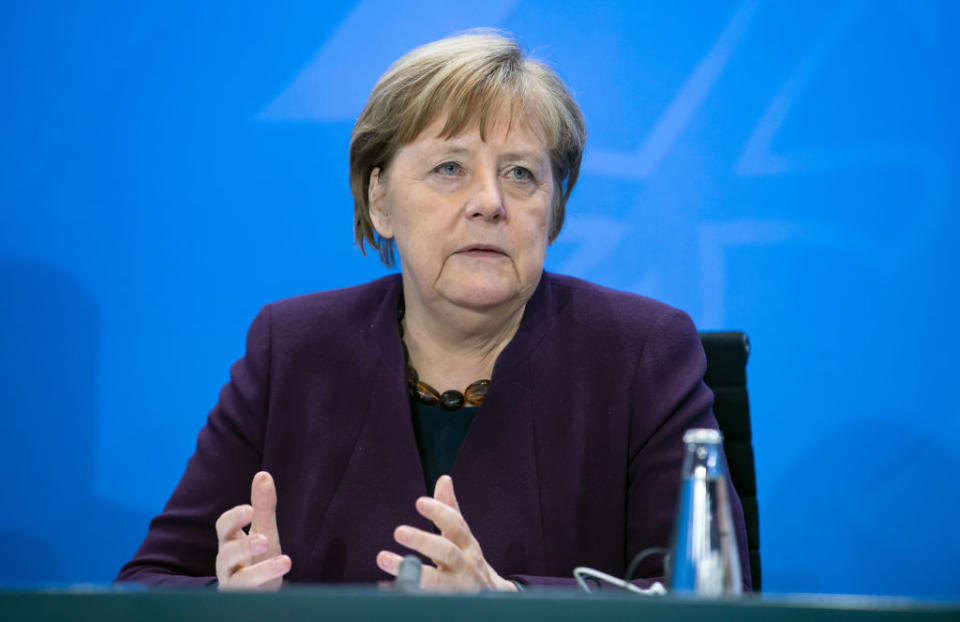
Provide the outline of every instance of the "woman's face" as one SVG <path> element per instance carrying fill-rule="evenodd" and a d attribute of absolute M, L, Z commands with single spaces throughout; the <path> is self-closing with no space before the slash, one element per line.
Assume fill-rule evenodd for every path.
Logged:
<path fill-rule="evenodd" d="M 512 302 L 526 303 L 538 284 L 544 263 L 551 217 L 554 185 L 547 145 L 525 124 L 502 114 L 490 121 L 483 141 L 477 126 L 449 139 L 437 136 L 447 119 L 437 119 L 412 142 L 401 148 L 385 170 L 374 170 L 369 189 L 372 222 L 382 238 L 394 238 L 401 260 L 406 296 L 418 295 L 426 305 L 446 302 L 461 307 L 481 309 Z"/>

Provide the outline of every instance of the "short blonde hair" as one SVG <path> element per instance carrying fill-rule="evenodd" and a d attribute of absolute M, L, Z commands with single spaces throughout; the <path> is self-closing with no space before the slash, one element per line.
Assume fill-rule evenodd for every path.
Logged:
<path fill-rule="evenodd" d="M 578 177 L 586 136 L 582 113 L 561 79 L 543 63 L 526 57 L 516 42 L 496 32 L 480 31 L 441 39 L 410 51 L 394 63 L 376 84 L 353 130 L 350 146 L 350 183 L 354 201 L 355 240 L 365 254 L 364 242 L 378 250 L 381 260 L 390 267 L 394 262 L 394 242 L 377 234 L 371 220 L 368 190 L 372 170 L 385 169 L 399 148 L 411 142 L 431 123 L 442 115 L 448 115 L 441 136 L 454 137 L 476 123 L 483 139 L 489 118 L 508 105 L 512 119 L 518 115 L 533 122 L 548 146 L 555 188 L 549 242 L 557 238 L 563 224 L 566 204 Z"/>

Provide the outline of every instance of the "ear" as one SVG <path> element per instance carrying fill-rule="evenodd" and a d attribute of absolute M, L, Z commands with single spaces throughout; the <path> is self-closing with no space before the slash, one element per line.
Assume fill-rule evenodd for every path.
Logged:
<path fill-rule="evenodd" d="M 382 170 L 378 167 L 371 172 L 368 190 L 369 216 L 374 227 L 377 232 L 382 238 L 389 239 L 393 237 L 392 228 L 390 224 L 389 213 L 387 206 L 386 189 L 385 182 L 381 177 Z"/>

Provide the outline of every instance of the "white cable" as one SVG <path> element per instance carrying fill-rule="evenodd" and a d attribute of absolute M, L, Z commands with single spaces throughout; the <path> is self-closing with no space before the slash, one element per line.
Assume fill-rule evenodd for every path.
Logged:
<path fill-rule="evenodd" d="M 623 580 L 619 578 L 591 568 L 581 566 L 574 569 L 573 574 L 580 587 L 588 593 L 593 593 L 584 579 L 584 576 L 597 580 L 601 580 L 634 593 L 645 595 L 661 595 L 666 594 L 666 590 L 660 582 L 656 582 L 649 588 L 645 589 Z"/>

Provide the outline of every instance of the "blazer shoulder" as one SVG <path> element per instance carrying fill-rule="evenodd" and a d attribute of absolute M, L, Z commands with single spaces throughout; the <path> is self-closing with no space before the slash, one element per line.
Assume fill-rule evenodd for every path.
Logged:
<path fill-rule="evenodd" d="M 659 324 L 670 324 L 669 320 L 675 318 L 684 323 L 692 323 L 688 315 L 683 311 L 660 301 L 642 295 L 610 288 L 573 277 L 558 275 L 550 275 L 550 283 L 556 303 L 555 307 L 559 315 L 597 328 L 608 327 L 614 330 L 629 330 L 634 334 L 647 332 Z"/>
<path fill-rule="evenodd" d="M 368 329 L 380 312 L 384 301 L 401 287 L 399 274 L 392 274 L 364 284 L 338 289 L 306 294 L 283 299 L 266 305 L 270 315 L 273 330 L 280 333 L 331 332 L 355 335 Z"/>
<path fill-rule="evenodd" d="M 551 334 L 558 338 L 576 341 L 581 347 L 580 352 L 591 352 L 602 358 L 623 356 L 630 360 L 640 356 L 660 357 L 660 350 L 695 351 L 701 349 L 699 335 L 691 318 L 683 311 L 664 303 L 642 295 L 616 290 L 579 279 L 565 276 L 551 276 L 552 320 Z"/>

